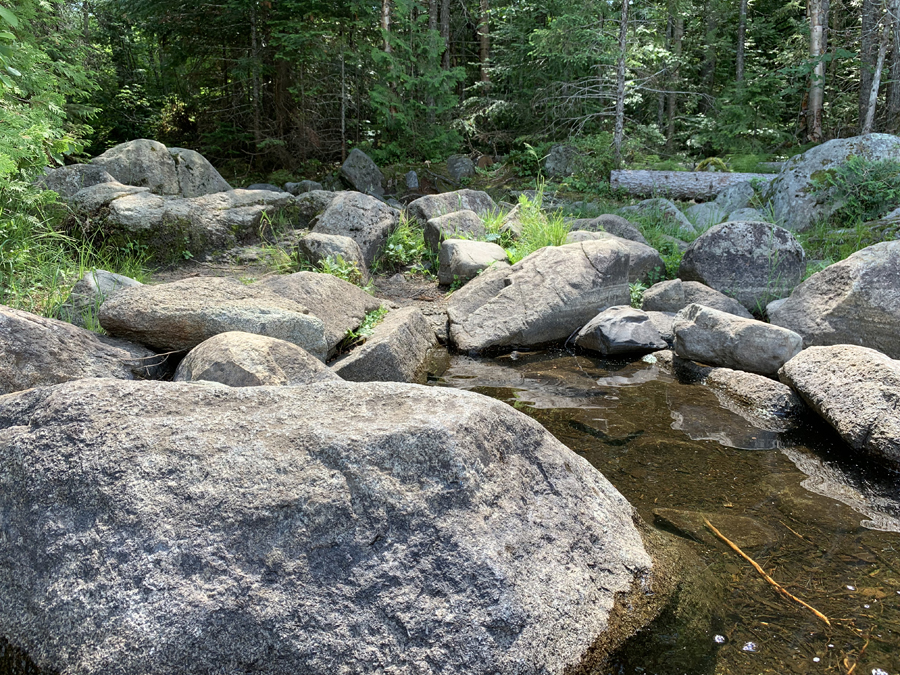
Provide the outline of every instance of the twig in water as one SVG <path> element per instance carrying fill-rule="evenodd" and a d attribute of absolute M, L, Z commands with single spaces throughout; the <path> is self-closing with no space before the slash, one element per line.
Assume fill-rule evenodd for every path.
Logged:
<path fill-rule="evenodd" d="M 848 669 L 847 675 L 852 675 L 860 661 L 869 643 L 868 638 L 857 656 L 856 662 Z M 845 667 L 846 665 L 846 658 L 845 660 Z"/>
<path fill-rule="evenodd" d="M 815 616 L 823 621 L 830 626 L 831 624 L 828 618 L 823 614 L 802 600 L 791 594 L 765 572 L 762 567 L 746 554 L 735 544 L 726 537 L 717 529 L 712 525 L 708 519 L 704 518 L 705 524 L 713 533 L 727 544 L 731 548 L 753 566 L 760 575 L 780 593 L 789 599 L 798 603 L 812 612 Z"/>

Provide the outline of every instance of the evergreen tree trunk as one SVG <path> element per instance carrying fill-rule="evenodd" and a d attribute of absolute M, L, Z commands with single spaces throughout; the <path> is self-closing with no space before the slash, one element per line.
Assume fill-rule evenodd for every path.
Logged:
<path fill-rule="evenodd" d="M 440 33 L 444 43 L 444 51 L 442 57 L 442 66 L 445 71 L 450 69 L 450 0 L 441 0 Z"/>
<path fill-rule="evenodd" d="M 262 140 L 261 126 L 260 93 L 260 84 L 258 34 L 258 21 L 257 6 L 255 0 L 250 4 L 251 53 L 252 70 L 253 128 L 254 139 L 257 151 Z"/>
<path fill-rule="evenodd" d="M 887 50 L 891 35 L 886 16 L 885 18 L 885 24 L 883 28 L 874 71 L 872 78 L 865 117 L 861 129 L 861 134 L 868 134 L 873 131 L 875 114 L 880 83 L 882 73 Z"/>
<path fill-rule="evenodd" d="M 428 25 L 429 37 L 438 30 L 439 18 L 439 9 L 438 0 L 429 0 L 428 9 Z M 428 109 L 427 116 L 427 123 L 433 126 L 436 122 L 435 99 L 434 94 L 430 94 L 427 99 L 426 105 Z"/>
<path fill-rule="evenodd" d="M 672 53 L 673 53 L 677 62 L 671 70 L 670 82 L 673 89 L 676 88 L 679 78 L 680 64 L 680 60 L 682 53 L 682 44 L 684 32 L 684 21 L 683 17 L 679 15 L 675 15 L 673 21 Z M 674 91 L 668 94 L 668 125 L 666 137 L 666 150 L 671 153 L 674 148 L 674 141 L 676 126 L 677 104 L 677 95 Z"/>
<path fill-rule="evenodd" d="M 744 81 L 746 29 L 748 0 L 740 0 L 739 19 L 736 49 L 736 82 L 740 83 Z"/>
<path fill-rule="evenodd" d="M 810 58 L 815 61 L 808 97 L 807 124 L 808 139 L 812 142 L 817 143 L 823 141 L 822 125 L 823 119 L 825 64 L 823 57 L 827 49 L 827 33 L 829 0 L 809 0 L 810 42 Z"/>
<path fill-rule="evenodd" d="M 864 122 L 868 109 L 877 49 L 877 33 L 876 0 L 863 0 L 862 7 L 860 43 L 860 71 L 858 99 L 858 117 L 860 129 L 864 126 Z"/>
<path fill-rule="evenodd" d="M 900 0 L 893 0 L 891 10 L 890 22 L 892 33 L 892 55 L 890 65 L 890 76 L 891 80 L 888 92 L 887 105 L 887 117 L 891 126 L 889 130 L 896 133 L 900 128 Z"/>
<path fill-rule="evenodd" d="M 706 8 L 707 15 L 706 32 L 705 38 L 706 44 L 703 66 L 702 67 L 702 87 L 704 92 L 709 95 L 709 99 L 704 99 L 703 108 L 708 111 L 711 106 L 710 102 L 713 98 L 715 83 L 715 75 L 717 54 L 716 53 L 716 43 L 718 27 L 717 14 L 715 4 L 715 0 L 708 0 Z"/>
<path fill-rule="evenodd" d="M 391 0 L 382 0 L 381 15 L 381 19 L 380 23 L 383 36 L 383 51 L 388 54 L 392 52 L 390 41 L 391 19 Z"/>
<path fill-rule="evenodd" d="M 481 81 L 486 83 L 490 81 L 489 70 L 490 39 L 489 26 L 489 12 L 490 14 L 489 0 L 480 0 L 480 20 L 478 29 L 480 53 L 480 77 Z"/>
<path fill-rule="evenodd" d="M 614 164 L 617 169 L 621 167 L 622 159 L 622 148 L 624 137 L 624 114 L 626 71 L 626 56 L 629 0 L 622 0 L 618 42 L 619 51 L 616 69 L 616 76 L 617 80 L 616 89 L 614 146 Z"/>

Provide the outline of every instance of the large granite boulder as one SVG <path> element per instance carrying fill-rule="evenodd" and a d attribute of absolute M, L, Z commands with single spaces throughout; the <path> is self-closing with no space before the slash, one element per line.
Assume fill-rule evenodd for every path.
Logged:
<path fill-rule="evenodd" d="M 107 300 L 100 308 L 99 319 L 104 329 L 112 335 L 133 341 L 161 351 L 187 351 L 219 333 L 237 331 L 259 334 L 292 342 L 324 361 L 327 351 L 324 323 L 310 313 L 307 308 L 260 285 L 247 286 L 232 278 L 197 277 L 153 286 L 147 285 L 123 289 Z"/>
<path fill-rule="evenodd" d="M 627 248 L 614 240 L 598 240 L 540 249 L 512 266 L 488 270 L 452 295 L 448 304 L 451 339 L 460 350 L 481 351 L 519 346 L 539 345 L 565 339 L 585 324 L 604 308 L 629 303 L 628 273 L 630 258 Z"/>
<path fill-rule="evenodd" d="M 623 217 L 613 214 L 604 214 L 593 218 L 574 219 L 569 223 L 572 231 L 607 232 L 624 239 L 635 241 L 648 246 L 650 244 L 636 226 Z"/>
<path fill-rule="evenodd" d="M 817 345 L 854 344 L 879 350 L 892 358 L 900 358 L 900 240 L 881 243 L 865 248 L 811 276 L 796 288 L 789 298 L 779 305 L 770 307 L 769 318 L 772 323 L 799 333 L 803 337 L 805 346 Z"/>
<path fill-rule="evenodd" d="M 801 245 L 789 231 L 768 223 L 756 222 L 727 222 L 712 228 L 694 240 L 684 254 L 677 274 L 683 281 L 697 281 L 733 297 L 747 309 L 762 315 L 767 304 L 775 299 L 786 297 L 801 280 L 806 267 L 805 254 Z"/>
<path fill-rule="evenodd" d="M 129 379 L 156 377 L 162 374 L 158 367 L 164 359 L 148 349 L 121 341 L 108 339 L 66 322 L 47 318 L 0 305 L 0 395 L 35 387 L 49 385 L 82 378 L 109 378 Z"/>
<path fill-rule="evenodd" d="M 298 212 L 298 215 L 306 221 L 310 221 L 325 211 L 337 195 L 338 193 L 325 190 L 313 190 L 302 193 L 295 198 L 294 205 Z"/>
<path fill-rule="evenodd" d="M 792 231 L 802 231 L 812 225 L 814 221 L 828 217 L 842 205 L 827 193 L 814 191 L 814 179 L 821 178 L 854 156 L 875 160 L 889 159 L 900 160 L 900 137 L 886 134 L 868 134 L 863 136 L 830 140 L 788 160 L 777 177 L 766 186 L 764 197 L 772 205 L 777 223 Z"/>
<path fill-rule="evenodd" d="M 750 182 L 745 181 L 733 184 L 726 188 L 716 196 L 714 203 L 724 214 L 729 214 L 735 211 L 748 208 L 755 196 L 755 191 Z"/>
<path fill-rule="evenodd" d="M 473 211 L 467 209 L 428 219 L 424 227 L 424 239 L 426 247 L 433 253 L 437 253 L 440 249 L 442 242 L 446 239 L 457 238 L 464 238 L 479 239 L 484 237 L 486 233 L 485 227 L 480 217 Z"/>
<path fill-rule="evenodd" d="M 340 192 L 335 195 L 326 209 L 319 217 L 313 229 L 316 233 L 346 236 L 356 241 L 362 252 L 367 267 L 371 266 L 389 236 L 399 224 L 400 212 L 371 196 L 357 192 Z"/>
<path fill-rule="evenodd" d="M 508 266 L 508 256 L 506 251 L 496 243 L 464 240 L 458 239 L 447 239 L 440 245 L 439 260 L 438 280 L 441 285 L 450 285 L 456 281 L 464 283 L 476 277 L 486 269 L 493 266 Z"/>
<path fill-rule="evenodd" d="M 203 195 L 229 191 L 231 187 L 209 161 L 198 152 L 188 149 L 171 147 L 167 149 L 175 163 L 179 187 L 179 194 L 184 197 L 197 197 Z"/>
<path fill-rule="evenodd" d="M 369 274 L 361 249 L 354 239 L 346 236 L 325 234 L 315 232 L 311 232 L 298 241 L 297 247 L 298 253 L 310 263 L 317 266 L 322 264 L 328 257 L 335 261 L 341 259 L 356 266 L 360 273 L 360 281 L 364 282 L 368 280 Z"/>
<path fill-rule="evenodd" d="M 73 287 L 67 299 L 60 307 L 56 317 L 82 327 L 96 328 L 99 308 L 107 298 L 116 292 L 124 288 L 142 285 L 137 281 L 126 276 L 99 269 L 95 269 L 87 271 L 83 276 Z"/>
<path fill-rule="evenodd" d="M 437 345 L 436 337 L 429 322 L 418 308 L 406 307 L 388 313 L 362 345 L 357 347 L 347 355 L 334 363 L 331 368 L 343 379 L 359 382 L 387 381 L 424 384 L 427 379 L 429 360 L 432 351 Z"/>
<path fill-rule="evenodd" d="M 789 330 L 751 319 L 747 319 L 696 304 L 692 304 L 679 312 L 675 319 L 673 327 L 675 335 L 674 351 L 678 356 L 705 364 L 772 376 L 776 374 L 779 368 L 802 350 L 802 337 Z"/>
<path fill-rule="evenodd" d="M 175 162 L 165 145 L 156 141 L 145 139 L 138 139 L 117 145 L 90 161 L 94 164 L 100 166 L 122 184 L 148 188 L 152 193 L 160 195 L 180 195 L 180 187 L 178 173 Z"/>
<path fill-rule="evenodd" d="M 629 274 L 629 283 L 652 283 L 656 280 L 665 276 L 665 263 L 657 250 L 646 244 L 633 240 L 620 237 L 605 231 L 594 231 L 577 230 L 567 233 L 566 244 L 598 240 L 608 240 L 615 241 L 628 250 L 630 255 Z"/>
<path fill-rule="evenodd" d="M 468 392 L 395 383 L 324 382 L 300 387 L 229 388 L 220 385 L 92 380 L 35 389 L 0 399 L 0 634 L 45 672 L 179 674 L 234 673 L 330 675 L 336 671 L 365 674 L 511 673 L 537 675 L 590 672 L 631 633 L 649 622 L 670 596 L 672 570 L 641 539 L 653 540 L 635 511 L 602 474 L 531 419 L 502 402 Z"/>
<path fill-rule="evenodd" d="M 294 274 L 270 276 L 254 284 L 253 288 L 272 292 L 312 311 L 324 324 L 326 346 L 329 355 L 334 353 L 336 347 L 345 337 L 349 331 L 354 330 L 360 326 L 368 313 L 379 309 L 382 301 L 365 292 L 361 288 L 329 274 L 310 272 L 299 272 Z"/>
<path fill-rule="evenodd" d="M 407 207 L 410 215 L 424 224 L 429 220 L 433 218 L 462 210 L 472 210 L 480 216 L 488 215 L 499 208 L 491 197 L 485 192 L 467 189 L 421 197 L 411 202 Z"/>
<path fill-rule="evenodd" d="M 303 385 L 321 381 L 338 379 L 331 369 L 299 346 L 279 339 L 237 331 L 231 331 L 213 336 L 192 349 L 179 364 L 173 377 L 173 381 L 208 381 L 220 383 L 231 387 L 274 386 L 288 386 Z"/>
<path fill-rule="evenodd" d="M 108 173 L 103 167 L 89 164 L 75 164 L 47 170 L 36 182 L 39 187 L 56 192 L 64 199 L 68 199 L 84 188 L 91 187 L 98 184 L 116 182 L 115 178 Z"/>
<path fill-rule="evenodd" d="M 580 330 L 575 339 L 576 346 L 598 352 L 603 355 L 613 355 L 654 351 L 667 348 L 667 343 L 663 339 L 649 316 L 643 311 L 627 306 L 613 306 L 602 311 Z"/>
<path fill-rule="evenodd" d="M 103 209 L 108 207 L 112 201 L 126 196 L 144 193 L 149 193 L 149 189 L 145 187 L 130 186 L 114 181 L 89 185 L 79 190 L 68 199 L 69 206 L 79 215 L 96 216 Z"/>
<path fill-rule="evenodd" d="M 693 281 L 682 282 L 679 278 L 656 283 L 646 290 L 643 295 L 642 309 L 646 311 L 677 312 L 691 304 L 698 304 L 749 319 L 754 317 L 739 303 L 734 299 L 701 283 Z"/>
<path fill-rule="evenodd" d="M 786 363 L 779 372 L 780 380 L 798 392 L 811 408 L 827 421 L 853 449 L 867 453 L 886 462 L 896 470 L 900 470 L 900 362 L 872 349 L 851 345 L 839 345 L 807 348 Z"/>
<path fill-rule="evenodd" d="M 385 194 L 383 186 L 384 176 L 373 160 L 366 154 L 358 148 L 353 148 L 340 168 L 341 177 L 353 190 L 380 198 Z"/>

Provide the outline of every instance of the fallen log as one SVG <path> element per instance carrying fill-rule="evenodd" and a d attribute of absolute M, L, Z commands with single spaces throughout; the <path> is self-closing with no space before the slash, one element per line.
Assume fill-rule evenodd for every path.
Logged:
<path fill-rule="evenodd" d="M 722 190 L 737 183 L 754 180 L 768 182 L 775 178 L 775 174 L 709 172 L 631 170 L 612 170 L 610 184 L 612 189 L 622 190 L 630 196 L 641 197 L 665 197 L 669 199 L 707 201 L 715 198 Z"/>

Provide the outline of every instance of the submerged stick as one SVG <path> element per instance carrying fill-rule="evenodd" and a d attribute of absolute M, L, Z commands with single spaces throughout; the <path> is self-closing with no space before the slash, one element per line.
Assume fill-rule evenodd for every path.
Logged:
<path fill-rule="evenodd" d="M 787 598 L 796 602 L 809 610 L 818 618 L 824 622 L 829 626 L 831 626 L 829 619 L 823 614 L 802 600 L 792 594 L 785 589 L 765 572 L 762 567 L 746 554 L 736 545 L 711 524 L 709 520 L 704 517 L 704 522 L 711 531 L 737 553 L 753 566 L 759 574 L 781 594 Z"/>

